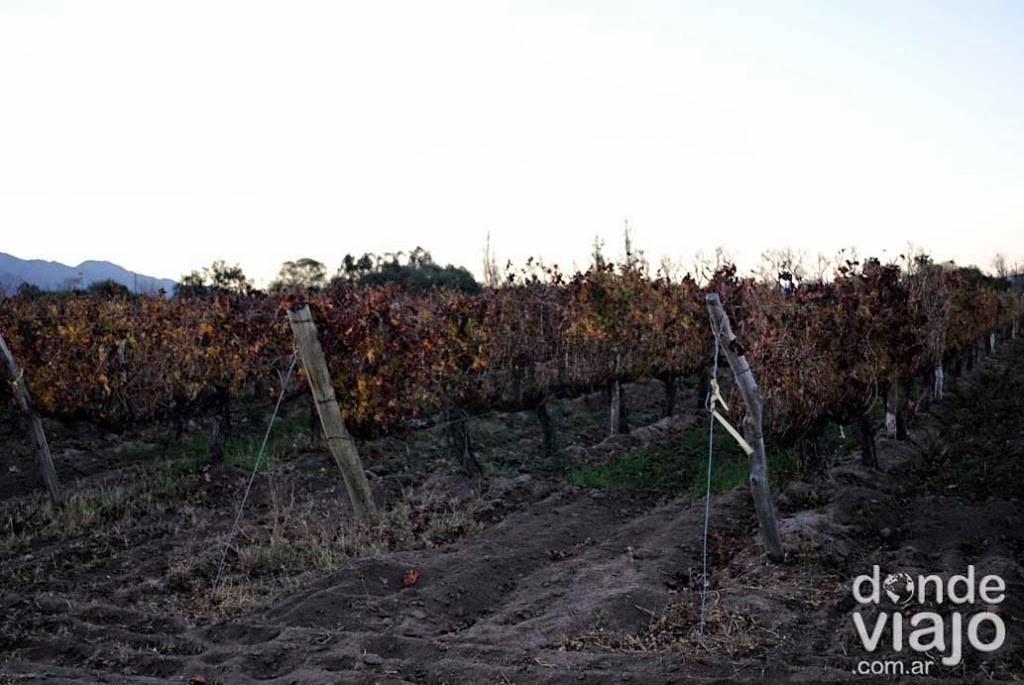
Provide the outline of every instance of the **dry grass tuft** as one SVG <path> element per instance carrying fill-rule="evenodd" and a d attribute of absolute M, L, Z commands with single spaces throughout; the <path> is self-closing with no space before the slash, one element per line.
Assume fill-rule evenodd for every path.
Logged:
<path fill-rule="evenodd" d="M 140 469 L 132 479 L 70 493 L 60 507 L 54 507 L 42 492 L 0 503 L 0 553 L 17 554 L 27 550 L 37 541 L 59 541 L 86 535 L 94 536 L 114 532 L 123 527 L 132 525 L 138 518 L 150 514 L 161 515 L 178 504 L 186 490 L 191 489 L 195 476 L 171 473 L 164 469 Z"/>
<path fill-rule="evenodd" d="M 340 518 L 337 504 L 312 501 L 297 502 L 294 491 L 274 484 L 270 492 L 270 521 L 242 527 L 231 550 L 221 587 L 213 591 L 213 582 L 223 548 L 212 549 L 207 541 L 195 544 L 171 562 L 170 582 L 184 608 L 202 614 L 232 615 L 264 607 L 281 592 L 338 569 L 350 559 L 376 556 L 390 551 L 434 547 L 472 534 L 481 527 L 475 516 L 483 504 L 479 496 L 468 499 L 440 498 L 409 490 L 373 524 Z"/>
<path fill-rule="evenodd" d="M 574 651 L 598 648 L 614 651 L 648 653 L 671 652 L 680 653 L 695 659 L 706 657 L 709 652 L 724 653 L 733 658 L 756 654 L 780 642 L 778 633 L 751 616 L 728 610 L 717 597 L 709 597 L 705 619 L 705 629 L 702 636 L 699 631 L 700 620 L 699 607 L 689 603 L 672 604 L 660 613 L 653 615 L 647 628 L 639 635 L 617 635 L 600 632 L 565 638 L 557 646 L 562 649 Z"/>

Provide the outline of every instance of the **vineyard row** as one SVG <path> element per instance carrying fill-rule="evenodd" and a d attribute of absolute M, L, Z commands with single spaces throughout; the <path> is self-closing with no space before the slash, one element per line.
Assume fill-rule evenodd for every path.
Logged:
<path fill-rule="evenodd" d="M 392 286 L 357 288 L 343 284 L 303 296 L 216 294 L 179 298 L 58 296 L 0 298 L 0 330 L 23 368 L 38 410 L 53 417 L 89 420 L 114 428 L 212 411 L 230 421 L 230 402 L 245 394 L 270 397 L 276 372 L 286 368 L 294 352 L 286 311 L 301 301 L 311 304 L 345 421 L 358 436 L 393 431 L 410 419 L 444 412 L 537 407 L 553 396 L 570 396 L 616 383 L 656 378 L 668 381 L 707 370 L 713 339 L 703 298 L 710 291 L 719 292 L 764 394 L 766 430 L 783 440 L 813 433 L 825 420 L 856 421 L 876 400 L 946 366 L 959 356 L 970 353 L 995 330 L 1014 336 L 1024 311 L 1023 296 L 965 271 L 918 263 L 911 271 L 869 260 L 862 264 L 846 264 L 827 282 L 767 284 L 739 276 L 727 265 L 702 286 L 689 277 L 676 281 L 650 277 L 643 269 L 602 266 L 566 279 L 560 275 L 471 294 L 443 290 L 415 296 Z"/>

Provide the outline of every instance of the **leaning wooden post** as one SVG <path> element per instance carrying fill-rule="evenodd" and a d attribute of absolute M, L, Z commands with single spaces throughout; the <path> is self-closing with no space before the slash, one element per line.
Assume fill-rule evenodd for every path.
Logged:
<path fill-rule="evenodd" d="M 781 562 L 785 556 L 770 491 L 762 427 L 762 411 L 763 401 L 751 369 L 741 348 L 735 344 L 736 338 L 731 329 L 729 320 L 716 293 L 706 295 L 706 301 L 714 330 L 718 332 L 719 339 L 744 401 L 747 411 L 743 426 L 745 438 L 753 449 L 749 456 L 749 480 L 755 508 L 759 521 L 760 527 L 770 558 Z"/>
<path fill-rule="evenodd" d="M 27 421 L 31 438 L 41 472 L 51 503 L 58 505 L 64 500 L 41 421 L 32 404 L 31 398 L 24 379 L 24 372 L 17 364 L 1 333 L 0 334 L 0 352 L 4 356 L 14 398 L 21 412 Z"/>
<path fill-rule="evenodd" d="M 343 421 L 322 349 L 308 304 L 299 309 L 289 311 L 289 319 L 316 404 L 317 411 L 331 452 L 343 476 L 356 516 L 362 520 L 373 521 L 377 514 L 363 466 L 354 442 Z"/>

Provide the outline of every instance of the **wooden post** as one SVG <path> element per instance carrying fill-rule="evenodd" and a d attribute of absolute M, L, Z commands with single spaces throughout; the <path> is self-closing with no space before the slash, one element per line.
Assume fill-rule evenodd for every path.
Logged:
<path fill-rule="evenodd" d="M 678 384 L 676 376 L 669 374 L 659 376 L 665 390 L 664 413 L 664 417 L 671 417 L 675 412 L 678 394 Z"/>
<path fill-rule="evenodd" d="M 705 296 L 713 328 L 719 333 L 720 345 L 724 350 L 747 410 L 743 428 L 746 439 L 754 450 L 749 456 L 749 481 L 760 528 L 771 559 L 778 562 L 782 561 L 785 555 L 778 527 L 775 510 L 770 491 L 762 427 L 762 413 L 763 401 L 753 374 L 742 350 L 737 348 L 729 320 L 716 292 Z"/>
<path fill-rule="evenodd" d="M 547 397 L 537 404 L 535 411 L 542 429 L 544 456 L 548 459 L 552 459 L 556 456 L 557 448 L 557 439 L 553 420 L 547 406 Z"/>
<path fill-rule="evenodd" d="M 863 465 L 872 469 L 877 469 L 879 465 L 877 454 L 877 448 L 875 440 L 875 429 L 871 420 L 867 414 L 862 414 L 855 419 L 854 424 L 854 429 L 857 440 L 861 450 L 862 460 Z"/>
<path fill-rule="evenodd" d="M 303 305 L 300 309 L 289 311 L 289 319 L 316 404 L 317 411 L 331 452 L 343 476 L 356 516 L 363 520 L 374 520 L 377 514 L 364 469 L 353 439 L 344 424 L 310 310 L 308 305 Z"/>
<path fill-rule="evenodd" d="M 609 436 L 615 436 L 620 432 L 621 424 L 622 400 L 621 383 L 617 380 L 612 383 L 610 390 L 610 413 Z"/>
<path fill-rule="evenodd" d="M 904 376 L 900 382 L 899 394 L 902 398 L 897 404 L 897 413 L 896 417 L 897 425 L 897 432 L 896 436 L 898 440 L 906 440 L 909 438 L 908 429 L 910 421 L 913 416 L 913 411 L 911 403 L 911 399 L 913 392 L 913 382 L 911 376 Z"/>
<path fill-rule="evenodd" d="M 885 400 L 885 424 L 886 436 L 890 438 L 897 438 L 897 419 L 899 396 L 899 390 L 897 381 L 892 381 L 887 390 Z"/>
<path fill-rule="evenodd" d="M 0 334 L 0 352 L 4 356 L 14 398 L 28 425 L 30 435 L 41 473 L 51 503 L 58 506 L 62 502 L 63 496 L 41 421 L 34 409 L 24 378 L 24 372 L 17 364 L 1 333 Z"/>

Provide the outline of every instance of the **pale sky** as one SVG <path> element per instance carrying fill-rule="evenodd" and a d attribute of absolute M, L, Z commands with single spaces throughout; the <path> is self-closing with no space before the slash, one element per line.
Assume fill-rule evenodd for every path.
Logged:
<path fill-rule="evenodd" d="M 224 258 L 264 285 L 286 260 L 312 256 L 336 270 L 343 255 L 427 247 L 439 262 L 462 264 L 479 273 L 487 233 L 498 257 L 521 263 L 530 255 L 568 267 L 586 264 L 595 235 L 618 255 L 624 220 L 654 264 L 663 253 L 688 263 L 693 253 L 724 246 L 750 269 L 763 249 L 789 247 L 816 253 L 854 244 L 862 254 L 896 255 L 912 242 L 940 258 L 989 267 L 995 251 L 1024 263 L 1024 4 L 1017 2 L 825 2 L 599 2 L 594 0 L 350 2 L 0 0 L 0 252 L 72 263 L 102 258 L 146 274 L 172 278 Z"/>

